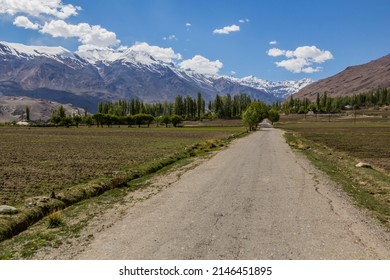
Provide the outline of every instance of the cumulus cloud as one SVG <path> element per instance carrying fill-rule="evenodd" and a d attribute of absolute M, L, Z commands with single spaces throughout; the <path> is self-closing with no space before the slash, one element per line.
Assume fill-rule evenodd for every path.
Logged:
<path fill-rule="evenodd" d="M 267 51 L 267 55 L 274 57 L 285 56 L 287 59 L 280 61 L 275 63 L 276 65 L 294 73 L 312 73 L 317 72 L 322 70 L 322 67 L 316 66 L 317 67 L 312 67 L 313 64 L 320 64 L 325 62 L 328 60 L 333 59 L 333 56 L 331 52 L 326 50 L 321 50 L 315 46 L 302 46 L 292 50 L 283 50 L 276 48 L 272 48 Z"/>
<path fill-rule="evenodd" d="M 215 34 L 230 34 L 231 32 L 235 32 L 240 31 L 240 27 L 236 25 L 232 24 L 234 25 L 223 27 L 225 28 L 220 29 L 216 29 L 212 32 Z"/>
<path fill-rule="evenodd" d="M 271 41 L 268 43 L 271 45 L 276 45 L 278 42 L 275 40 Z"/>
<path fill-rule="evenodd" d="M 286 51 L 278 49 L 279 48 L 271 48 L 273 49 L 269 49 L 267 52 L 268 55 L 274 57 L 285 55 Z"/>
<path fill-rule="evenodd" d="M 30 21 L 27 17 L 23 16 L 20 16 L 16 17 L 13 23 L 15 25 L 19 27 L 22 27 L 26 29 L 32 29 L 36 30 L 40 28 L 40 25 L 38 23 L 34 23 Z"/>
<path fill-rule="evenodd" d="M 154 58 L 157 60 L 162 61 L 168 63 L 173 63 L 175 59 L 176 60 L 181 60 L 182 58 L 181 54 L 179 53 L 175 53 L 172 48 L 163 48 L 156 46 L 152 46 L 145 42 L 141 42 L 143 43 L 137 43 L 129 48 L 131 50 L 139 52 L 144 52 L 149 54 Z"/>
<path fill-rule="evenodd" d="M 222 67 L 223 67 L 223 63 L 218 60 L 214 61 L 210 61 L 210 60 L 200 55 L 196 55 L 191 59 L 185 60 L 180 63 L 179 65 L 181 69 L 186 70 L 191 70 L 200 73 L 200 74 L 213 75 L 217 74 Z"/>
<path fill-rule="evenodd" d="M 15 15 L 21 13 L 36 17 L 43 15 L 48 15 L 53 16 L 60 19 L 65 19 L 71 16 L 77 15 L 78 11 L 82 8 L 70 4 L 64 5 L 61 0 L 48 0 L 44 1 L 40 0 L 0 0 L 0 14 L 4 14 Z"/>
<path fill-rule="evenodd" d="M 92 26 L 87 23 L 80 23 L 76 25 L 69 24 L 62 20 L 53 20 L 49 22 L 46 22 L 39 32 L 51 35 L 54 37 L 62 37 L 66 38 L 73 37 L 77 37 L 82 44 L 89 45 L 94 45 L 100 47 L 106 47 L 116 45 L 120 43 L 120 40 L 117 39 L 115 33 L 107 30 L 99 25 L 92 25 Z"/>
<path fill-rule="evenodd" d="M 65 20 L 71 16 L 76 16 L 81 8 L 70 4 L 63 4 L 61 0 L 0 0 L 0 14 L 7 14 L 12 15 L 23 14 L 15 18 L 13 22 L 15 26 L 21 27 L 28 29 L 38 30 L 42 33 L 51 35 L 54 37 L 62 37 L 67 38 L 74 37 L 78 38 L 81 43 L 85 45 L 93 45 L 99 47 L 115 46 L 121 42 L 116 38 L 116 34 L 98 25 L 90 25 L 87 23 L 80 23 L 76 25 L 65 22 Z M 31 19 L 31 17 L 35 18 L 35 24 Z"/>

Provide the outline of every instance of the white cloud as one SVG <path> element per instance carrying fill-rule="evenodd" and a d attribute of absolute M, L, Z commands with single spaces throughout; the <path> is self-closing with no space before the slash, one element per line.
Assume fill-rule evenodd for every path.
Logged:
<path fill-rule="evenodd" d="M 190 23 L 186 23 L 185 26 L 187 27 L 191 27 L 193 25 Z"/>
<path fill-rule="evenodd" d="M 245 19 L 241 19 L 240 18 L 239 23 L 247 23 L 251 21 L 247 18 Z"/>
<path fill-rule="evenodd" d="M 210 61 L 210 60 L 200 55 L 196 55 L 191 59 L 185 60 L 180 63 L 179 65 L 181 69 L 186 70 L 191 70 L 199 73 L 202 74 L 214 75 L 218 73 L 221 68 L 223 67 L 223 63 L 218 60 L 214 61 Z"/>
<path fill-rule="evenodd" d="M 31 29 L 38 30 L 42 33 L 51 35 L 54 37 L 62 37 L 67 38 L 74 37 L 78 38 L 81 43 L 85 45 L 93 45 L 99 47 L 105 47 L 117 45 L 121 42 L 116 38 L 116 34 L 98 25 L 90 25 L 87 23 L 80 23 L 76 25 L 67 23 L 63 20 L 71 16 L 76 16 L 81 8 L 70 4 L 63 4 L 61 0 L 0 0 L 0 14 L 10 14 L 8 15 L 25 14 L 16 17 L 12 23 L 16 26 Z M 39 21 L 34 23 L 29 18 L 33 17 Z"/>
<path fill-rule="evenodd" d="M 281 56 L 286 54 L 286 51 L 281 50 L 277 48 L 271 48 L 273 49 L 269 49 L 267 52 L 268 55 L 274 57 Z"/>
<path fill-rule="evenodd" d="M 92 26 L 87 23 L 80 23 L 76 25 L 69 24 L 62 20 L 52 20 L 51 22 L 46 22 L 40 31 L 42 33 L 49 34 L 55 37 L 62 37 L 66 38 L 73 37 L 77 37 L 82 44 L 88 45 L 92 45 L 100 47 L 106 47 L 116 45 L 121 41 L 116 38 L 116 34 L 112 32 L 105 29 L 98 25 L 94 25 Z"/>
<path fill-rule="evenodd" d="M 162 61 L 167 63 L 171 63 L 175 60 L 181 60 L 182 58 L 181 54 L 179 53 L 175 53 L 172 48 L 163 48 L 156 46 L 152 46 L 145 42 L 141 42 L 143 43 L 137 43 L 129 48 L 131 50 L 139 52 L 144 52 L 149 54 L 154 58 L 157 60 Z"/>
<path fill-rule="evenodd" d="M 19 27 L 22 27 L 26 29 L 32 29 L 36 30 L 40 28 L 40 25 L 36 23 L 31 22 L 27 17 L 23 16 L 19 16 L 17 17 L 16 17 L 13 23 L 15 25 Z"/>
<path fill-rule="evenodd" d="M 179 39 L 175 36 L 177 35 L 171 35 L 163 37 L 163 40 L 177 40 Z"/>
<path fill-rule="evenodd" d="M 270 45 L 275 45 L 279 43 L 275 40 L 269 42 Z"/>
<path fill-rule="evenodd" d="M 14 15 L 20 13 L 26 14 L 32 16 L 38 17 L 42 15 L 48 15 L 53 16 L 60 19 L 65 19 L 71 16 L 77 15 L 78 11 L 82 8 L 70 4 L 64 5 L 61 0 L 44 0 L 46 1 L 38 0 L 0 0 L 0 14 L 5 14 Z"/>
<path fill-rule="evenodd" d="M 333 59 L 333 56 L 331 52 L 326 50 L 321 50 L 314 46 L 302 46 L 295 49 L 294 51 L 290 50 L 283 50 L 276 48 L 269 49 L 267 52 L 268 55 L 273 57 L 284 56 L 289 59 L 280 61 L 275 63 L 276 65 L 294 73 L 312 73 L 317 72 L 322 70 L 322 67 L 312 67 L 313 64 L 319 64 L 323 63 L 328 60 Z"/>
<path fill-rule="evenodd" d="M 232 26 L 227 26 L 221 29 L 216 29 L 212 32 L 215 34 L 228 34 L 232 32 L 235 32 L 240 31 L 240 27 L 236 25 L 230 25 Z"/>

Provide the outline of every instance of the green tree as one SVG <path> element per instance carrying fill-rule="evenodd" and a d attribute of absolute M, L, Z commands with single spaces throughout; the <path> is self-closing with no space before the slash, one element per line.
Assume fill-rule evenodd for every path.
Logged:
<path fill-rule="evenodd" d="M 251 103 L 247 110 L 243 113 L 242 119 L 243 121 L 248 127 L 250 131 L 256 130 L 257 124 L 261 122 L 266 116 L 267 115 L 266 106 L 263 102 L 259 101 L 254 101 L 256 102 Z"/>
<path fill-rule="evenodd" d="M 30 107 L 28 106 L 26 106 L 25 111 L 26 117 L 26 121 L 29 122 L 30 120 Z"/>
<path fill-rule="evenodd" d="M 73 121 L 76 125 L 77 129 L 78 128 L 80 123 L 81 123 L 82 119 L 83 118 L 79 115 L 74 115 L 73 117 Z"/>
<path fill-rule="evenodd" d="M 280 118 L 279 113 L 275 110 L 272 109 L 268 111 L 268 118 L 271 122 L 273 126 L 274 122 L 278 122 Z"/>
<path fill-rule="evenodd" d="M 67 117 L 62 118 L 60 124 L 67 127 L 68 129 L 73 123 L 73 118 L 69 116 L 65 116 Z"/>
<path fill-rule="evenodd" d="M 87 117 L 86 115 L 83 119 L 83 122 L 89 127 L 93 125 L 93 120 L 92 116 L 88 115 Z"/>
<path fill-rule="evenodd" d="M 104 115 L 101 113 L 95 113 L 92 117 L 95 121 L 97 125 L 98 128 L 100 126 L 103 127 L 104 119 Z"/>
<path fill-rule="evenodd" d="M 164 123 L 167 128 L 168 126 L 168 125 L 171 121 L 170 117 L 168 115 L 164 115 L 163 117 L 162 115 L 161 122 L 162 123 Z"/>
<path fill-rule="evenodd" d="M 148 114 L 141 113 L 133 116 L 134 121 L 136 125 L 138 125 L 139 129 L 143 124 L 147 124 L 148 126 L 149 127 L 152 122 L 153 122 L 154 118 L 152 115 Z"/>
<path fill-rule="evenodd" d="M 171 115 L 170 119 L 174 127 L 178 127 L 176 126 L 183 121 L 183 118 L 180 116 L 176 114 L 172 114 L 174 115 Z"/>
<path fill-rule="evenodd" d="M 54 127 L 57 127 L 61 121 L 61 118 L 57 115 L 53 115 L 52 117 L 51 115 L 50 122 L 52 123 L 56 126 Z"/>
<path fill-rule="evenodd" d="M 61 105 L 60 105 L 57 111 L 57 115 L 62 119 L 66 117 L 66 113 L 64 107 Z"/>
<path fill-rule="evenodd" d="M 129 115 L 128 114 L 125 118 L 125 121 L 128 126 L 129 127 L 131 127 L 134 123 L 135 125 L 135 122 L 133 116 Z"/>

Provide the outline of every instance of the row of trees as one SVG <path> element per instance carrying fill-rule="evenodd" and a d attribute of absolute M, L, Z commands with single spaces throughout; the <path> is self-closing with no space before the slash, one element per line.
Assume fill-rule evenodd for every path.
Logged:
<path fill-rule="evenodd" d="M 390 90 L 385 88 L 381 88 L 371 92 L 358 94 L 351 96 L 342 96 L 334 98 L 328 97 L 326 92 L 321 96 L 318 92 L 315 100 L 313 102 L 306 98 L 302 99 L 294 99 L 291 95 L 290 99 L 282 104 L 279 103 L 275 105 L 278 110 L 288 113 L 297 113 L 301 114 L 306 113 L 310 111 L 317 113 L 336 113 L 341 111 L 341 110 L 350 108 L 353 109 L 358 109 L 363 107 L 378 106 L 390 105 Z"/>
<path fill-rule="evenodd" d="M 50 121 L 55 125 L 67 126 L 74 125 L 78 126 L 81 123 L 90 126 L 94 124 L 101 127 L 105 125 L 109 127 L 116 125 L 138 126 L 145 125 L 150 126 L 152 122 L 167 126 L 171 124 L 175 127 L 184 120 L 198 120 L 204 118 L 222 118 L 227 119 L 243 117 L 244 124 L 247 124 L 250 130 L 255 129 L 255 125 L 266 117 L 271 117 L 273 122 L 278 120 L 275 116 L 276 110 L 269 111 L 273 108 L 263 102 L 257 101 L 252 102 L 249 96 L 243 93 L 235 96 L 227 95 L 223 96 L 217 95 L 214 100 L 208 102 L 208 109 L 205 108 L 205 102 L 200 92 L 195 99 L 189 96 L 185 98 L 179 95 L 176 97 L 174 102 L 168 102 L 148 104 L 141 101 L 137 98 L 128 100 L 120 100 L 117 102 L 100 102 L 98 105 L 98 112 L 92 115 L 86 113 L 82 116 L 77 115 L 71 116 L 67 116 L 62 105 L 53 114 Z"/>
<path fill-rule="evenodd" d="M 246 109 L 252 101 L 250 97 L 243 93 L 232 97 L 229 94 L 224 96 L 216 95 L 215 99 L 209 102 L 206 110 L 206 103 L 200 91 L 195 99 L 190 96 L 184 97 L 180 95 L 176 96 L 175 101 L 171 102 L 168 101 L 149 104 L 139 100 L 137 97 L 129 100 L 120 100 L 117 102 L 100 102 L 98 105 L 98 113 L 121 117 L 132 116 L 139 114 L 146 114 L 154 116 L 152 117 L 177 115 L 182 117 L 185 120 L 193 120 L 211 117 L 228 119 L 233 118 L 240 118 Z"/>
<path fill-rule="evenodd" d="M 279 113 L 268 105 L 267 106 L 264 102 L 258 101 L 253 101 L 249 106 L 243 113 L 242 118 L 243 122 L 247 125 L 250 131 L 256 130 L 258 123 L 262 122 L 262 121 L 267 118 L 271 121 L 272 125 L 275 122 L 279 121 Z"/>
<path fill-rule="evenodd" d="M 152 122 L 156 122 L 158 124 L 163 124 L 166 126 L 171 123 L 175 127 L 183 121 L 183 117 L 173 114 L 169 116 L 163 116 L 155 117 L 150 114 L 139 113 L 139 114 L 123 116 L 119 116 L 111 114 L 96 113 L 92 115 L 86 113 L 82 116 L 78 115 L 68 116 L 66 115 L 65 110 L 61 104 L 53 114 L 50 120 L 53 125 L 58 126 L 64 126 L 68 127 L 72 125 L 76 125 L 77 127 L 82 123 L 89 126 L 96 124 L 98 128 L 106 125 L 111 128 L 114 125 L 126 125 L 130 127 L 133 125 L 137 125 L 139 127 L 142 125 L 146 125 L 149 127 Z"/>

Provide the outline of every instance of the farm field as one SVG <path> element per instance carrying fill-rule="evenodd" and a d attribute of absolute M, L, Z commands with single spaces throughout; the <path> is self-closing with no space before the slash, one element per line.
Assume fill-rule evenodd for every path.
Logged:
<path fill-rule="evenodd" d="M 343 152 L 359 160 L 367 162 L 383 170 L 390 174 L 390 120 L 381 116 L 367 117 L 366 118 L 358 117 L 356 120 L 352 117 L 345 117 L 331 116 L 330 122 L 328 117 L 324 116 L 317 118 L 314 116 L 307 117 L 295 115 L 289 116 L 282 116 L 278 127 L 297 133 L 307 139 L 324 145 L 339 152 Z"/>
<path fill-rule="evenodd" d="M 278 126 L 288 132 L 284 135 L 291 147 L 304 153 L 315 166 L 324 172 L 341 186 L 343 190 L 351 196 L 356 204 L 367 210 L 386 226 L 390 227 L 390 126 L 390 120 L 381 116 L 352 118 L 340 116 L 331 116 L 330 121 L 328 116 L 313 116 L 307 117 L 295 115 L 283 116 Z M 373 168 L 358 168 L 354 166 L 360 161 L 370 163 Z"/>
<path fill-rule="evenodd" d="M 187 147 L 203 142 L 209 139 L 222 139 L 245 131 L 244 127 L 226 127 L 156 128 L 129 128 L 125 127 L 99 128 L 94 127 L 66 128 L 40 128 L 0 127 L 0 204 L 15 205 L 23 204 L 26 198 L 34 196 L 48 196 L 52 191 L 57 192 L 65 188 L 97 178 L 115 175 L 117 171 L 136 169 L 139 165 L 166 157 L 182 151 Z"/>

